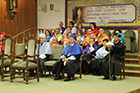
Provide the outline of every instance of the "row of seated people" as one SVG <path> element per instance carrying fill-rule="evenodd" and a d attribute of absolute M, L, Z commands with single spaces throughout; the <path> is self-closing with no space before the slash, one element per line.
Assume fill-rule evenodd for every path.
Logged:
<path fill-rule="evenodd" d="M 58 61 L 54 64 L 52 69 L 52 73 L 56 75 L 56 78 L 53 80 L 57 80 L 61 79 L 60 72 L 61 74 L 64 64 L 66 67 L 67 78 L 63 81 L 70 81 L 71 79 L 71 77 L 73 77 L 77 71 L 79 67 L 80 61 L 80 57 L 82 54 L 82 66 L 85 71 L 84 75 L 91 73 L 95 73 L 99 75 L 103 75 L 106 77 L 103 79 L 109 79 L 108 66 L 108 59 L 109 61 L 108 51 L 106 47 L 106 43 L 110 40 L 108 39 L 104 39 L 102 40 L 103 44 L 103 46 L 99 48 L 97 44 L 96 46 L 95 39 L 96 38 L 90 37 L 89 38 L 88 43 L 84 49 L 82 51 L 79 45 L 76 41 L 77 41 L 77 37 L 76 34 L 71 34 L 69 43 L 67 44 L 62 52 L 62 55 Z M 121 59 L 120 61 L 121 56 L 124 56 L 124 44 L 120 42 L 121 35 L 118 33 L 114 33 L 114 37 L 113 46 L 111 50 L 111 71 L 111 75 L 119 75 L 122 63 L 121 65 Z M 45 62 L 50 59 L 49 58 L 52 53 L 50 45 L 47 41 L 46 43 L 46 37 L 44 33 L 40 33 L 42 34 L 39 34 L 40 45 L 39 52 L 39 70 L 40 74 L 43 74 L 44 66 L 44 62 Z M 35 75 L 33 71 L 30 71 L 30 76 L 34 76 Z M 37 44 L 36 55 L 38 52 L 38 46 Z M 113 80 L 116 80 L 116 78 L 117 77 L 113 76 Z M 90 32 L 89 30 L 88 35 Z M 55 39 L 57 39 L 56 37 Z M 68 29 L 67 30 L 68 32 Z"/>

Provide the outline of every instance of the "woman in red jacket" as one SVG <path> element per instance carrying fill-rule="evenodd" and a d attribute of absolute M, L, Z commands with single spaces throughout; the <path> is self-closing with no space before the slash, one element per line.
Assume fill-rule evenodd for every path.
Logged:
<path fill-rule="evenodd" d="M 90 23 L 90 27 L 93 31 L 93 35 L 94 34 L 98 35 L 99 33 L 98 28 L 97 28 L 95 23 L 93 22 Z M 87 35 L 88 35 L 88 31 L 84 34 Z"/>

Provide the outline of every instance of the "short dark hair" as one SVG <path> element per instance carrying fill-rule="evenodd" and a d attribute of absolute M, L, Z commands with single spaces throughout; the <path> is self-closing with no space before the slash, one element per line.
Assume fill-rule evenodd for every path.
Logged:
<path fill-rule="evenodd" d="M 58 29 L 60 32 L 60 29 L 59 28 L 55 28 Z"/>
<path fill-rule="evenodd" d="M 63 22 L 61 20 L 59 23 L 63 24 Z"/>
<path fill-rule="evenodd" d="M 68 22 L 71 23 L 74 27 L 74 22 L 72 21 Z"/>
<path fill-rule="evenodd" d="M 66 28 L 70 28 L 71 30 L 73 29 L 69 26 Z"/>
<path fill-rule="evenodd" d="M 93 39 L 94 42 L 95 40 L 95 38 L 90 38 L 89 40 Z"/>
<path fill-rule="evenodd" d="M 104 39 L 103 42 L 105 41 L 108 42 L 109 40 L 108 39 Z"/>
<path fill-rule="evenodd" d="M 89 23 L 94 25 L 94 28 L 97 28 L 96 23 L 93 22 Z"/>
<path fill-rule="evenodd" d="M 46 30 L 45 33 L 46 36 L 46 32 L 49 32 L 49 36 L 51 36 L 51 32 L 48 30 Z"/>

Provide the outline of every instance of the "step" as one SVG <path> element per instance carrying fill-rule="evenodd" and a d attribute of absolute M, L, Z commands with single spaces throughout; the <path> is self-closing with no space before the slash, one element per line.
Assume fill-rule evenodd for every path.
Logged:
<path fill-rule="evenodd" d="M 138 56 L 139 53 L 125 53 L 125 56 Z"/>
<path fill-rule="evenodd" d="M 136 74 L 140 74 L 140 71 L 136 71 L 130 70 L 125 70 L 125 73 L 131 73 Z M 123 71 L 122 70 L 122 72 L 123 72 Z"/>
<path fill-rule="evenodd" d="M 134 68 L 140 68 L 140 65 L 138 64 L 125 64 L 125 67 Z"/>
<path fill-rule="evenodd" d="M 125 58 L 125 61 L 137 61 L 138 63 L 138 59 L 134 58 Z"/>

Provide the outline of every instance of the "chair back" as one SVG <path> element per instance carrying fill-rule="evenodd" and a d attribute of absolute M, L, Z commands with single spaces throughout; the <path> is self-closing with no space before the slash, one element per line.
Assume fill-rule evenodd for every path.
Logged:
<path fill-rule="evenodd" d="M 36 44 L 35 37 L 33 36 L 31 36 L 28 41 L 27 46 L 27 55 L 31 56 L 35 56 L 35 52 Z M 28 57 L 28 60 L 34 60 L 34 58 L 32 57 Z"/>
<path fill-rule="evenodd" d="M 127 37 L 135 37 L 135 32 L 132 30 L 126 30 L 128 31 L 124 32 L 124 36 Z"/>
<path fill-rule="evenodd" d="M 63 45 L 54 45 L 53 48 L 53 55 L 52 59 L 59 59 L 60 58 L 62 54 L 60 53 L 63 51 L 64 47 Z"/>
<path fill-rule="evenodd" d="M 35 40 L 30 39 L 28 42 L 28 46 L 27 49 L 28 47 L 27 55 L 33 56 L 34 54 L 35 56 Z"/>
<path fill-rule="evenodd" d="M 4 48 L 5 46 L 4 50 L 4 54 L 10 54 L 11 52 L 12 45 L 12 41 L 11 37 L 7 37 L 5 40 L 5 44 Z"/>
<path fill-rule="evenodd" d="M 24 43 L 15 43 L 15 55 L 24 54 L 25 50 L 24 52 Z"/>
<path fill-rule="evenodd" d="M 105 34 L 106 32 L 111 38 L 111 32 L 109 30 L 105 30 Z"/>

